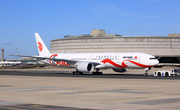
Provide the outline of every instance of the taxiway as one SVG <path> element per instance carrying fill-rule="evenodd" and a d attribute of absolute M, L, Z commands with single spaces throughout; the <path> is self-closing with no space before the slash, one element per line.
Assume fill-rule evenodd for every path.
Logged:
<path fill-rule="evenodd" d="M 70 71 L 61 70 L 39 69 L 30 69 L 18 70 L 14 70 L 0 70 L 0 109 L 63 109 L 67 110 L 74 109 L 119 109 L 130 110 L 135 109 L 139 110 L 144 109 L 148 110 L 155 109 L 161 109 L 165 110 L 174 109 L 180 109 L 180 94 L 179 89 L 180 77 L 158 77 L 150 76 L 146 77 L 140 74 L 141 70 L 130 71 L 129 73 L 117 74 L 111 72 L 108 69 L 104 75 L 93 75 L 89 74 L 81 75 L 72 75 Z"/>

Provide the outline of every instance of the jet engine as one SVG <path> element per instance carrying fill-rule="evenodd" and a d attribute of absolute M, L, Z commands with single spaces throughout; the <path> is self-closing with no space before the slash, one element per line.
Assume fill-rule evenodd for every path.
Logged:
<path fill-rule="evenodd" d="M 114 71 L 117 72 L 126 72 L 128 70 L 126 69 L 117 69 L 113 68 Z"/>
<path fill-rule="evenodd" d="M 80 62 L 79 64 L 78 62 L 77 69 L 79 72 L 92 72 L 94 69 L 94 65 L 92 63 L 88 62 Z"/>

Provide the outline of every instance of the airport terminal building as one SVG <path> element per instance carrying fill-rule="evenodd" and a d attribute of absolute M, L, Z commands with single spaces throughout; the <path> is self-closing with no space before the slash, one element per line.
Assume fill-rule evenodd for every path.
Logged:
<path fill-rule="evenodd" d="M 152 36 L 130 37 L 132 36 L 127 37 L 123 37 L 122 35 L 113 34 L 115 35 L 106 35 L 105 30 L 101 30 L 97 29 L 99 30 L 92 30 L 91 34 L 90 35 L 76 36 L 67 36 L 66 35 L 64 39 L 56 39 L 51 41 L 51 45 L 50 50 L 51 53 L 82 53 L 87 52 L 85 53 L 100 52 L 140 52 L 147 53 L 153 55 L 157 57 L 163 57 L 170 58 L 171 56 L 171 59 L 167 59 L 170 63 L 173 59 L 173 62 L 180 62 L 180 34 L 170 34 L 165 37 Z"/>

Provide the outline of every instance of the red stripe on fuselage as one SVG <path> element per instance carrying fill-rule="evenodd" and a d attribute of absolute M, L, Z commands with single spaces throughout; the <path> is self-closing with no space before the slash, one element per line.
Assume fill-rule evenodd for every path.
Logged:
<path fill-rule="evenodd" d="M 116 67 L 120 68 L 124 68 L 129 67 L 123 62 L 122 61 L 122 65 L 120 65 L 116 63 L 109 59 L 104 59 L 104 60 L 100 62 L 103 62 L 105 65 L 105 63 L 109 63 Z"/>
<path fill-rule="evenodd" d="M 54 66 L 55 66 L 57 65 L 53 64 L 51 60 L 49 60 L 49 63 Z M 59 56 L 56 54 L 54 54 L 49 57 L 52 58 L 54 56 Z"/>
<path fill-rule="evenodd" d="M 55 63 L 54 65 L 50 59 L 49 62 L 49 63 L 54 66 L 60 65 L 58 66 L 72 66 L 66 62 L 62 61 L 58 62 L 53 62 Z M 54 54 L 49 57 L 51 58 L 56 56 L 57 58 L 58 54 Z"/>
<path fill-rule="evenodd" d="M 146 65 L 138 63 L 134 61 L 128 60 L 123 60 L 125 61 L 123 62 L 128 61 L 140 67 L 146 68 L 150 67 L 154 67 L 156 65 Z"/>
<path fill-rule="evenodd" d="M 153 67 L 156 65 L 146 65 L 138 63 L 134 61 L 128 60 L 124 60 L 122 63 L 122 65 L 120 65 L 116 63 L 109 59 L 103 59 L 105 60 L 101 61 L 102 62 L 105 64 L 105 63 L 109 63 L 114 66 L 120 68 L 124 68 L 128 67 L 125 63 L 125 61 L 128 61 L 138 66 L 144 68 Z"/>

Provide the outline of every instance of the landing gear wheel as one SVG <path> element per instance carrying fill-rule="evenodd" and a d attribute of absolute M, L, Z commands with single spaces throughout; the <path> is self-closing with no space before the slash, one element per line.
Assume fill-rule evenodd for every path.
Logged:
<path fill-rule="evenodd" d="M 145 71 L 144 76 L 148 76 L 148 72 L 149 68 L 146 68 Z"/>
<path fill-rule="evenodd" d="M 144 76 L 148 76 L 148 73 L 144 73 Z"/>
<path fill-rule="evenodd" d="M 83 75 L 83 72 L 75 71 L 73 72 L 72 73 L 72 74 L 77 75 Z"/>
<path fill-rule="evenodd" d="M 75 71 L 71 73 L 75 75 L 77 73 Z"/>
<path fill-rule="evenodd" d="M 83 72 L 79 72 L 79 75 L 83 75 Z"/>
<path fill-rule="evenodd" d="M 104 73 L 100 72 L 99 73 L 99 69 L 96 69 L 96 71 L 91 73 L 94 75 L 102 75 Z"/>

